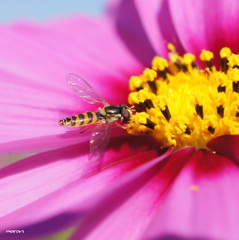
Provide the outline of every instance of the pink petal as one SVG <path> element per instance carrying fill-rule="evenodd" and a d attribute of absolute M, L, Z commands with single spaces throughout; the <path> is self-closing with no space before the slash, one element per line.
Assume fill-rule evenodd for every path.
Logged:
<path fill-rule="evenodd" d="M 238 205 L 239 191 L 237 184 L 239 180 L 239 172 L 238 167 L 228 159 L 206 151 L 199 150 L 191 159 L 182 170 L 176 179 L 172 187 L 153 220 L 148 230 L 143 239 L 158 239 L 162 238 L 171 239 L 235 239 L 239 236 L 238 221 L 239 223 L 239 209 Z"/>
<path fill-rule="evenodd" d="M 151 44 L 148 37 L 142 24 L 141 19 L 135 4 L 134 0 L 119 0 L 113 1 L 109 4 L 108 8 L 108 12 L 109 16 L 113 21 L 114 27 L 115 27 L 120 38 L 123 40 L 125 45 L 135 58 L 139 60 L 143 65 L 147 66 L 151 65 L 151 62 L 156 53 Z"/>
<path fill-rule="evenodd" d="M 72 239 L 87 239 L 85 240 L 92 239 L 130 239 L 141 239 L 142 234 L 146 229 L 159 205 L 172 182 L 175 177 L 190 157 L 195 150 L 192 148 L 185 148 L 169 157 L 167 163 L 163 160 L 171 154 L 172 150 L 170 150 L 160 157 L 153 160 L 133 170 L 119 181 L 105 191 L 104 195 L 97 197 L 94 201 L 89 203 L 89 207 L 91 208 L 91 214 L 85 219 Z"/>
<path fill-rule="evenodd" d="M 237 54 L 239 50 L 238 40 L 239 42 L 239 27 L 237 23 L 239 20 L 239 6 L 237 1 L 233 0 L 220 0 L 216 1 L 212 0 L 200 0 L 202 1 L 185 0 L 181 1 L 169 0 L 170 10 L 175 28 L 184 48 L 188 51 L 198 55 L 202 49 L 206 49 L 218 53 L 221 48 L 226 46 L 231 48 Z M 215 57 L 219 58 L 216 54 Z"/>
<path fill-rule="evenodd" d="M 148 138 L 144 138 L 148 145 L 144 143 L 143 139 L 137 140 L 138 137 L 130 136 L 129 140 L 125 139 L 124 144 L 119 138 L 117 149 L 106 153 L 106 157 L 116 164 L 88 178 L 80 178 L 85 168 L 89 163 L 86 154 L 88 151 L 86 144 L 82 144 L 51 151 L 33 156 L 18 162 L 0 170 L 1 181 L 0 182 L 1 187 L 0 204 L 1 204 L 0 219 L 1 223 L 0 230 L 16 228 L 27 229 L 25 237 L 35 233 L 35 237 L 38 235 L 45 235 L 70 226 L 75 223 L 88 212 L 88 205 L 89 201 L 95 201 L 95 197 L 101 191 L 113 184 L 131 169 L 143 164 L 145 160 L 149 161 L 158 156 L 158 152 L 152 149 L 152 143 Z M 40 231 L 37 227 L 44 226 L 45 231 Z M 137 147 L 137 152 L 134 151 Z"/>
<path fill-rule="evenodd" d="M 47 25 L 20 24 L 9 27 L 0 26 L 0 30 L 2 37 L 0 41 L 1 61 L 0 59 L 0 91 L 1 95 L 0 104 L 1 113 L 3 117 L 0 122 L 2 131 L 0 135 L 0 142 L 6 142 L 12 140 L 55 134 L 65 132 L 64 128 L 60 128 L 57 123 L 59 119 L 84 111 L 97 109 L 93 106 L 85 105 L 69 88 L 65 82 L 65 75 L 70 72 L 74 72 L 86 78 L 102 95 L 107 97 L 107 100 L 113 104 L 127 103 L 128 85 L 128 80 L 131 75 L 139 72 L 142 68 L 138 61 L 133 57 L 112 28 L 109 22 L 105 20 L 88 20 L 84 18 L 76 18 L 68 20 L 55 22 Z"/>
<path fill-rule="evenodd" d="M 216 153 L 226 157 L 234 160 L 237 162 L 239 162 L 239 136 L 237 135 L 225 135 L 213 139 L 207 143 L 207 147 L 211 150 L 216 152 Z"/>
<path fill-rule="evenodd" d="M 142 24 L 156 53 L 163 57 L 167 57 L 168 55 L 167 43 L 172 43 L 175 45 L 178 52 L 182 54 L 183 50 L 175 29 L 175 27 L 171 19 L 169 10 L 168 1 L 161 0 L 157 1 L 152 0 L 144 1 L 138 0 L 134 0 L 136 6 L 139 13 Z"/>
<path fill-rule="evenodd" d="M 0 143 L 0 155 L 9 154 L 25 154 L 39 152 L 46 150 L 63 147 L 80 143 L 84 142 L 88 142 L 89 143 L 92 131 L 93 130 L 89 130 L 83 133 L 80 132 L 78 128 L 74 130 L 70 129 L 71 130 L 64 133 L 62 133 L 53 135 L 49 135 L 41 137 L 25 139 L 8 142 L 4 143 Z M 128 133 L 124 130 L 118 127 L 113 127 L 112 131 L 111 132 L 111 138 L 119 136 L 123 137 L 128 136 Z"/>

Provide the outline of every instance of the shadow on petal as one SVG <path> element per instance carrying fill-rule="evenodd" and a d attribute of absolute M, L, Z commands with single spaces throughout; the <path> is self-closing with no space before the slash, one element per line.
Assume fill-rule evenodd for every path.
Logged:
<path fill-rule="evenodd" d="M 115 23 L 116 29 L 118 33 L 125 45 L 132 54 L 137 59 L 145 66 L 149 66 L 153 57 L 156 55 L 142 25 L 141 20 L 136 8 L 133 0 L 125 0 L 120 2 L 116 12 L 114 12 Z"/>
<path fill-rule="evenodd" d="M 231 166 L 235 164 L 232 162 L 227 158 L 223 156 L 216 154 L 213 153 L 207 150 L 198 150 L 194 155 L 191 160 L 190 162 L 193 169 L 194 174 L 196 178 L 204 177 L 206 176 L 207 178 L 214 177 L 218 176 L 218 177 L 226 171 L 226 169 L 231 167 Z"/>
<path fill-rule="evenodd" d="M 223 135 L 225 136 L 220 136 L 213 139 L 207 143 L 207 147 L 211 150 L 216 152 L 218 154 L 228 158 L 234 161 L 238 164 L 239 162 L 239 136 L 237 135 Z"/>
<path fill-rule="evenodd" d="M 171 234 L 167 234 L 164 236 L 154 238 L 150 238 L 146 240 L 210 240 L 207 238 L 200 237 L 196 238 L 189 238 L 181 236 L 179 236 Z"/>

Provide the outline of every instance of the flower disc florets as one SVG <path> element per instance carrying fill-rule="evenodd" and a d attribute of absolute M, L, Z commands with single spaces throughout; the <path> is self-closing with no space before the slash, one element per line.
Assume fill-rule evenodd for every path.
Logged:
<path fill-rule="evenodd" d="M 195 55 L 187 53 L 183 56 L 179 56 L 174 49 L 173 45 L 169 44 L 169 61 L 160 57 L 155 57 L 152 62 L 152 69 L 145 69 L 142 75 L 130 77 L 130 87 L 129 104 L 136 105 L 136 109 L 140 109 L 131 119 L 127 127 L 127 131 L 132 134 L 150 134 L 165 144 L 165 146 L 173 146 L 177 148 L 181 148 L 187 146 L 194 146 L 198 148 L 206 148 L 206 143 L 213 138 L 228 134 L 239 135 L 239 55 L 232 54 L 230 48 L 222 48 L 220 52 L 221 62 L 221 67 L 219 71 L 212 63 L 213 53 L 205 50 L 200 54 L 200 58 L 206 65 L 206 69 L 201 69 L 195 65 Z"/>

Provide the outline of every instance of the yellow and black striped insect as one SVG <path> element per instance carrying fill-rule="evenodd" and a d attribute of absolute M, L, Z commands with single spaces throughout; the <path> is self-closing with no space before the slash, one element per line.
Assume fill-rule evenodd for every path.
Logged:
<path fill-rule="evenodd" d="M 127 123 L 130 119 L 132 115 L 132 109 L 122 103 L 118 106 L 108 104 L 108 102 L 81 77 L 75 74 L 71 73 L 67 75 L 67 83 L 75 93 L 88 103 L 92 104 L 99 103 L 104 106 L 98 110 L 100 111 L 92 112 L 87 112 L 65 118 L 58 122 L 60 126 L 77 127 L 86 127 L 88 131 L 88 129 L 94 126 L 94 129 L 91 138 L 90 143 L 90 147 L 91 157 L 98 158 L 103 154 L 108 144 L 112 124 L 121 119 L 121 123 Z"/>

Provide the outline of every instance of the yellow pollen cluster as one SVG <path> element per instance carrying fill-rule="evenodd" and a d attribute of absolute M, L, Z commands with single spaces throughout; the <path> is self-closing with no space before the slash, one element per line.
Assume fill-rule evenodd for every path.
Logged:
<path fill-rule="evenodd" d="M 205 69 L 200 69 L 196 64 L 194 55 L 188 53 L 182 56 L 177 54 L 173 45 L 169 43 L 169 60 L 156 56 L 152 62 L 152 69 L 145 69 L 142 75 L 130 77 L 130 88 L 131 92 L 128 100 L 130 105 L 135 105 L 136 112 L 132 117 L 127 127 L 127 131 L 131 134 L 149 134 L 163 142 L 165 146 L 174 146 L 176 149 L 188 146 L 194 146 L 198 148 L 206 148 L 206 143 L 213 138 L 228 134 L 239 134 L 239 55 L 232 54 L 230 48 L 224 48 L 220 50 L 221 66 L 219 71 L 212 63 L 213 57 L 213 52 L 203 50 L 200 56 L 200 60 L 205 63 Z"/>

